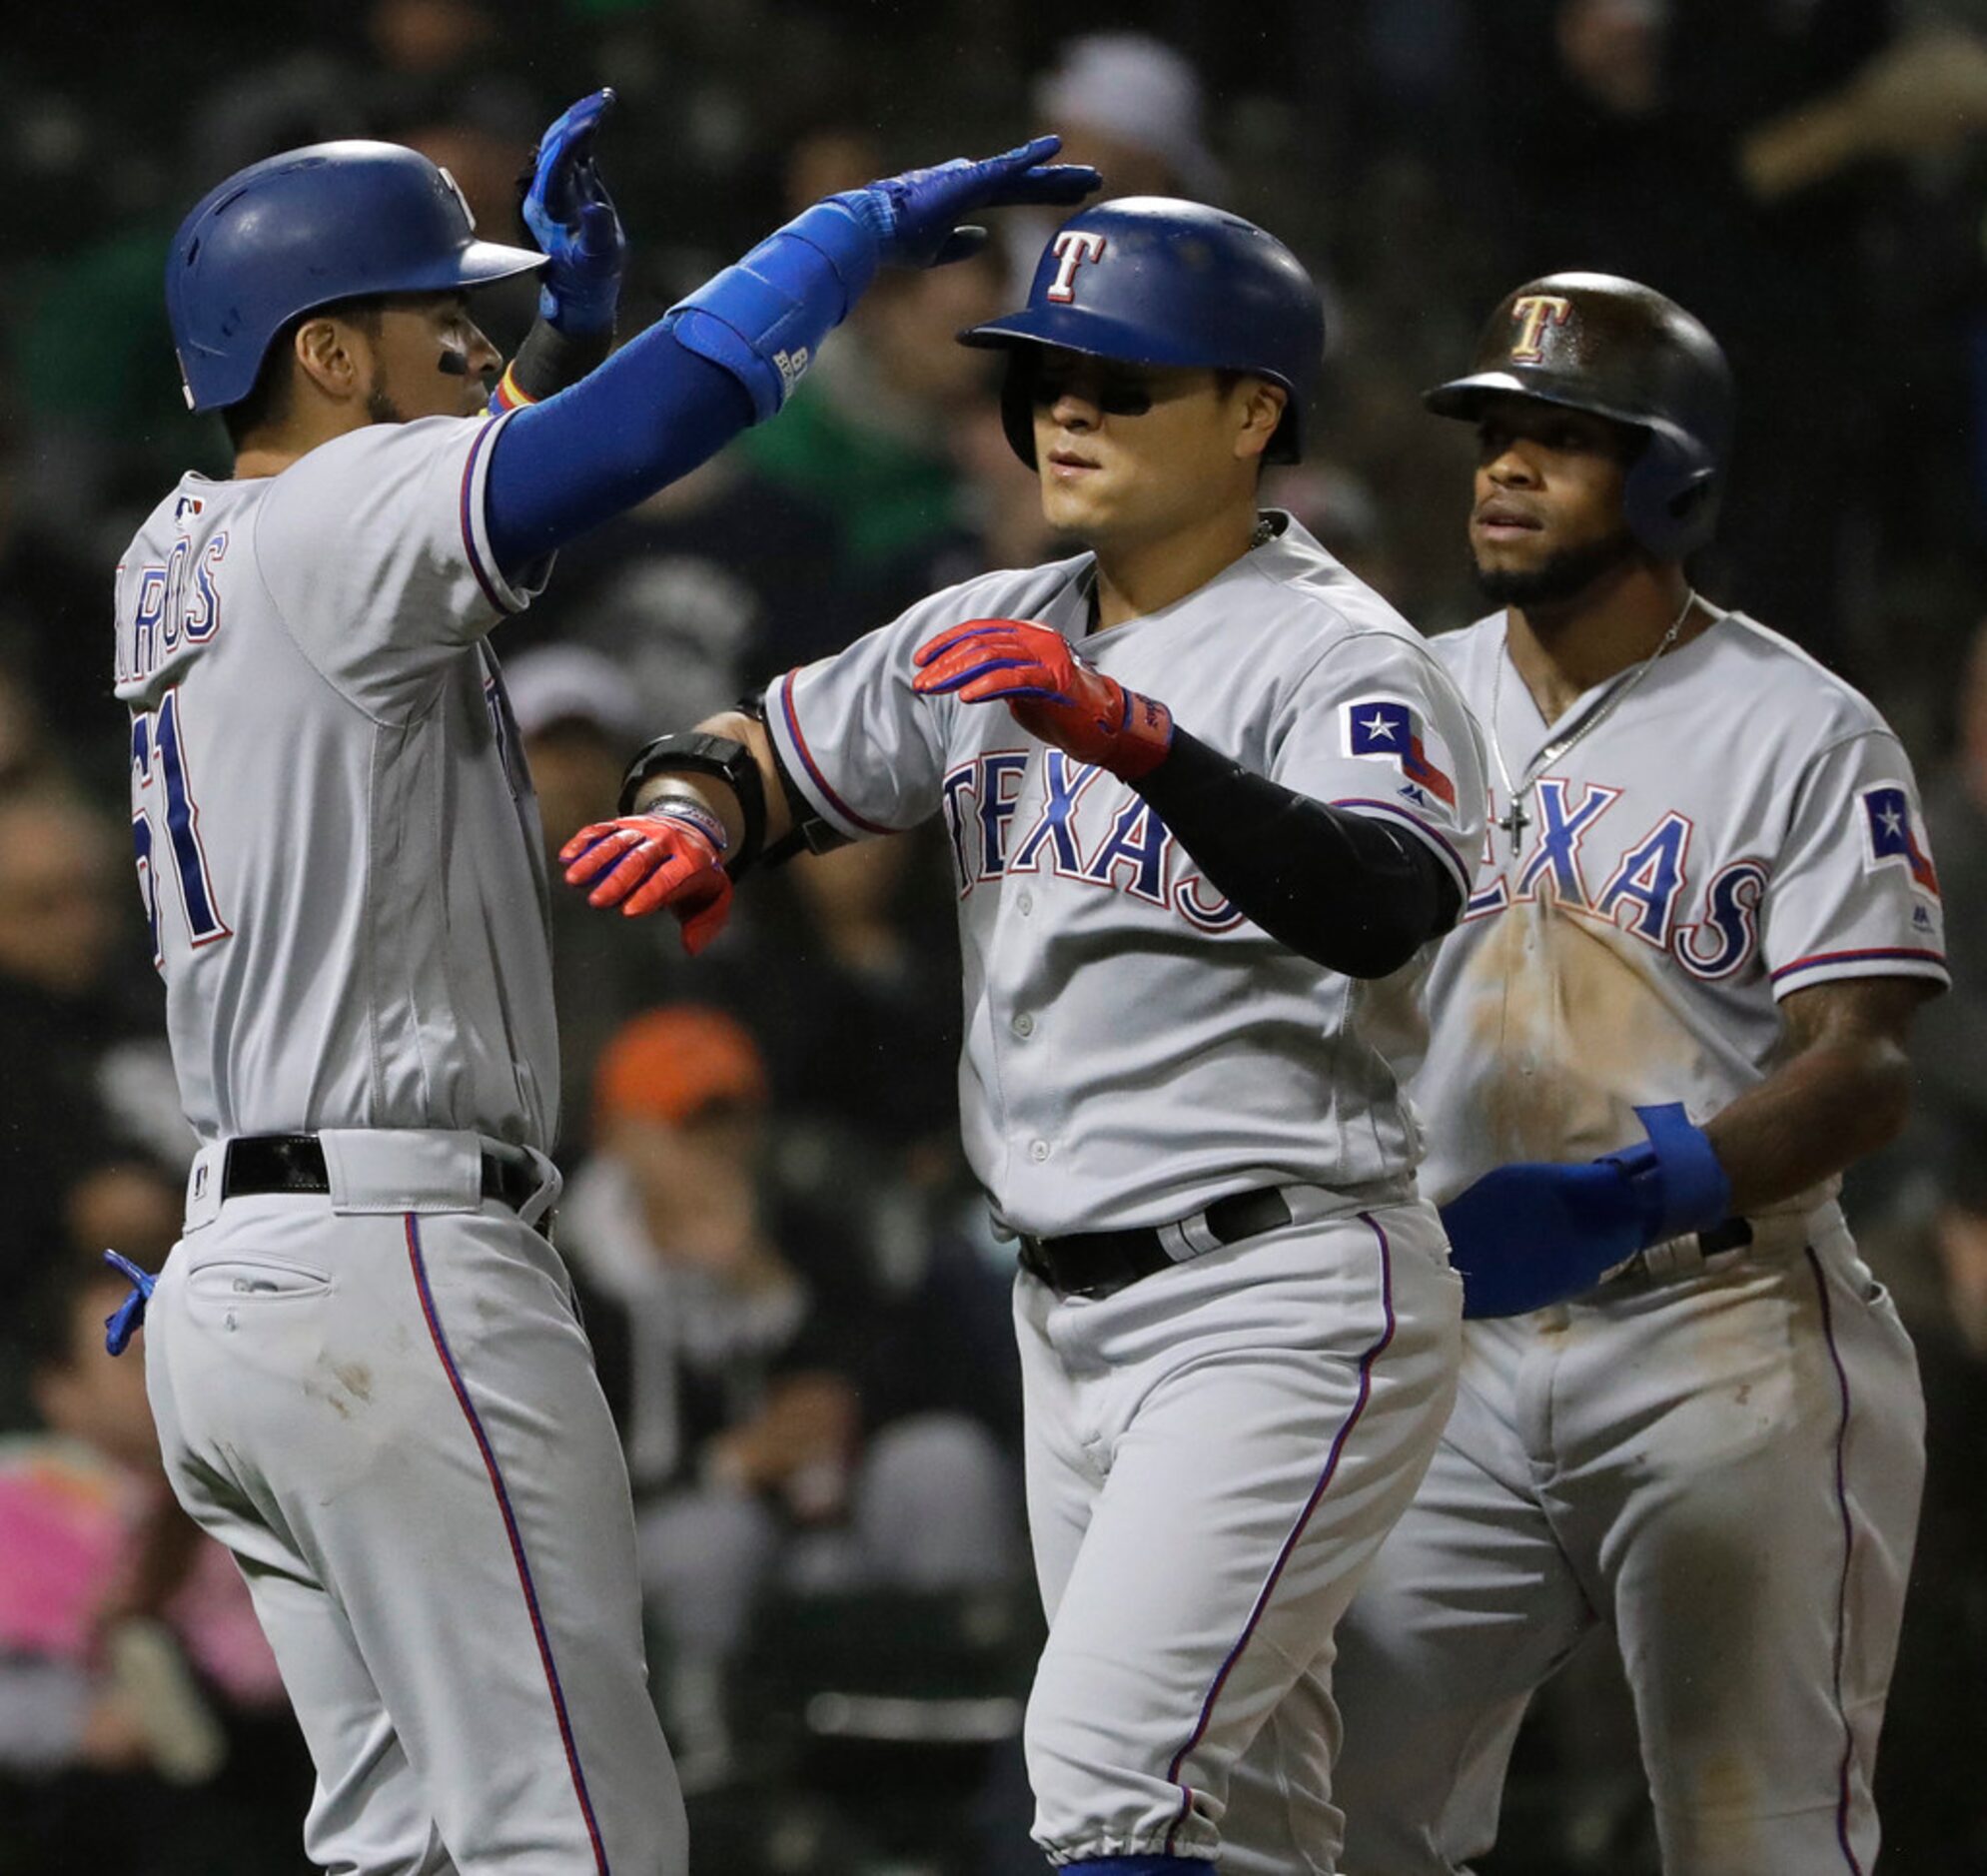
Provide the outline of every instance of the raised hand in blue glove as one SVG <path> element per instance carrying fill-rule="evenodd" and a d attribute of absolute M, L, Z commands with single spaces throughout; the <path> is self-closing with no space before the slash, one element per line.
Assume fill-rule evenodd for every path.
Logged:
<path fill-rule="evenodd" d="M 1516 1315 L 1579 1295 L 1638 1251 L 1688 1232 L 1705 1230 L 1725 1220 L 1730 1198 L 1730 1183 L 1704 1132 L 1689 1122 L 1680 1103 L 1636 1109 L 1649 1137 L 1645 1142 L 1582 1164 L 1519 1163 L 1494 1169 L 1441 1209 L 1454 1267 L 1465 1281 L 1465 1317 L 1478 1318 Z"/>
<path fill-rule="evenodd" d="M 849 210 L 878 238 L 882 263 L 919 269 L 962 261 L 984 248 L 990 236 L 985 228 L 960 223 L 984 208 L 1021 205 L 1073 205 L 1100 188 L 1101 175 L 1090 166 L 1046 164 L 1061 149 L 1061 138 L 1048 134 L 991 159 L 956 159 L 934 167 L 915 170 L 828 198 Z"/>
<path fill-rule="evenodd" d="M 615 101 L 613 90 L 602 88 L 572 105 L 546 129 L 533 156 L 530 178 L 520 207 L 529 234 L 550 262 L 541 275 L 540 316 L 567 338 L 595 338 L 611 335 L 628 247 L 618 217 L 593 160 L 595 133 Z"/>

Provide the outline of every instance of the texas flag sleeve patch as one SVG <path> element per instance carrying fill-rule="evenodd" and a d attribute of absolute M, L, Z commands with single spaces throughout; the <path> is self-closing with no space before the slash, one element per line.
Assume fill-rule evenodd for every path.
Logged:
<path fill-rule="evenodd" d="M 1456 784 L 1444 766 L 1448 753 L 1430 733 L 1422 716 L 1408 702 L 1383 696 L 1344 705 L 1347 749 L 1351 756 L 1387 760 L 1397 765 L 1408 782 L 1448 808 L 1456 807 Z"/>
<path fill-rule="evenodd" d="M 1866 844 L 1866 870 L 1892 865 L 1906 868 L 1916 888 L 1936 898 L 1940 893 L 1937 875 L 1907 788 L 1897 784 L 1886 784 L 1862 790 Z"/>

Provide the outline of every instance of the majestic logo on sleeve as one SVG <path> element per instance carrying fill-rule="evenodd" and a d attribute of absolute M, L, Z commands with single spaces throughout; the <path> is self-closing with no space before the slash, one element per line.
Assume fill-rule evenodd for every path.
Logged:
<path fill-rule="evenodd" d="M 1934 898 L 1940 896 L 1937 875 L 1926 843 L 1922 836 L 1907 789 L 1897 784 L 1886 784 L 1862 790 L 1866 872 L 1893 866 L 1906 868 L 1915 887 Z"/>
<path fill-rule="evenodd" d="M 1055 235 L 1051 246 L 1059 262 L 1057 273 L 1043 296 L 1054 304 L 1071 304 L 1075 298 L 1075 279 L 1078 268 L 1085 262 L 1097 263 L 1107 250 L 1106 236 L 1095 231 L 1066 229 Z"/>
<path fill-rule="evenodd" d="M 1421 716 L 1407 702 L 1390 698 L 1372 698 L 1344 706 L 1347 750 L 1350 755 L 1393 761 L 1411 784 L 1401 793 L 1427 806 L 1431 797 L 1452 810 L 1457 802 L 1455 782 L 1442 764 L 1450 759 L 1446 747 L 1430 732 Z"/>
<path fill-rule="evenodd" d="M 1571 319 L 1572 309 L 1570 302 L 1558 296 L 1542 295 L 1525 295 L 1512 305 L 1511 318 L 1517 330 L 1508 356 L 1513 363 L 1537 363 L 1543 358 L 1543 336 L 1549 328 L 1566 324 Z"/>

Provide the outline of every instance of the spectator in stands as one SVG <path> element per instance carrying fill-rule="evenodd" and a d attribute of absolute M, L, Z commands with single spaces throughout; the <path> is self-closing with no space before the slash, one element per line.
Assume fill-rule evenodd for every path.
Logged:
<path fill-rule="evenodd" d="M 891 1308 L 853 1246 L 836 1242 L 769 1192 L 763 1152 L 768 1080 L 757 1048 L 741 1025 L 711 1009 L 679 1004 L 635 1018 L 607 1049 L 596 1074 L 596 1157 L 573 1181 L 560 1220 L 561 1245 L 603 1303 L 588 1313 L 605 1386 L 617 1396 L 634 1491 L 645 1591 L 664 1642 L 663 1709 L 686 1786 L 707 1775 L 724 1750 L 719 1693 L 724 1662 L 740 1641 L 754 1598 L 774 1582 L 933 1588 L 1006 1579 L 1021 1563 L 1018 1514 L 1007 1463 L 990 1431 L 963 1410 L 906 1412 L 881 1421 L 871 1407 L 870 1352 L 887 1349 L 893 1369 L 877 1391 L 907 1402 L 905 1371 L 921 1354 L 892 1335 Z M 931 1399 L 972 1387 L 973 1378 L 944 1374 L 945 1353 L 929 1350 Z"/>
<path fill-rule="evenodd" d="M 39 701 L 22 675 L 8 664 L 0 663 L 0 797 L 56 782 L 57 776 Z M 0 516 L 0 544 L 4 538 L 4 516 Z"/>
<path fill-rule="evenodd" d="M 178 1509 L 160 1468 L 141 1363 L 106 1355 L 102 1324 L 127 1291 L 119 1274 L 72 1251 L 56 1260 L 27 1309 L 26 1367 L 41 1430 L 0 1442 L 0 1872 L 82 1868 L 150 1876 L 224 1868 L 295 1868 L 295 1806 L 310 1777 L 276 1668 L 236 1565 Z M 176 1187 L 160 1171 L 123 1166 L 126 1211 L 149 1181 L 151 1210 L 172 1206 Z M 132 1243 L 133 1252 L 156 1261 L 164 1247 Z"/>
<path fill-rule="evenodd" d="M 539 805 L 548 863 L 574 830 L 614 811 L 624 767 L 632 751 L 652 732 L 623 670 L 603 654 L 580 645 L 546 644 L 510 657 L 503 666 L 506 689 Z M 632 1015 L 666 995 L 682 960 L 672 935 L 645 930 L 643 921 L 600 919 L 571 893 L 550 895 L 554 999 L 558 1011 L 562 1104 L 557 1154 L 568 1165 L 584 1153 L 591 1119 L 583 1093 L 592 1086 L 595 1062 L 609 1039 Z"/>
<path fill-rule="evenodd" d="M 547 614 L 563 635 L 608 657 L 622 672 L 624 688 L 641 707 L 641 739 L 694 723 L 786 665 L 838 646 L 873 621 L 847 579 L 840 521 L 819 494 L 763 476 L 742 452 L 731 449 L 566 552 L 561 562 L 566 581 L 558 606 Z M 527 642 L 543 633 L 527 629 L 514 642 Z"/>
<path fill-rule="evenodd" d="M 893 1178 L 917 1167 L 921 1180 L 940 1183 L 962 1166 L 956 1139 L 960 1005 L 951 926 L 955 891 L 944 835 L 934 827 L 892 839 L 858 843 L 821 856 L 801 856 L 779 871 L 760 914 L 774 935 L 751 1005 L 767 1038 L 783 1130 L 817 1142 L 830 1189 L 850 1156 L 867 1166 L 889 1165 Z M 832 1205 L 838 1196 L 832 1189 L 819 1196 Z"/>
<path fill-rule="evenodd" d="M 1582 265 L 1645 280 L 1692 308 L 1721 336 L 1741 386 L 1736 475 L 1719 539 L 1753 605 L 1827 660 L 1864 679 L 1889 648 L 1859 644 L 1852 633 L 1878 610 L 1872 542 L 1915 529 L 1914 514 L 1969 477 L 1965 425 L 1926 426 L 1925 410 L 1963 408 L 1964 301 L 1938 255 L 1951 243 L 1912 211 L 1915 176 L 1897 159 L 1951 161 L 1987 126 L 1987 43 L 1954 30 L 1897 39 L 1890 0 L 1841 0 L 1791 7 L 1733 7 L 1720 0 L 1559 0 L 1550 8 L 1482 8 L 1486 83 L 1495 99 L 1483 154 L 1498 186 L 1486 198 L 1500 235 L 1499 279 Z M 1978 187 L 1949 206 L 1957 237 L 1977 256 Z M 1820 397 L 1817 387 L 1854 383 L 1855 398 Z"/>
<path fill-rule="evenodd" d="M 73 796 L 49 788 L 0 793 L 0 1036 L 6 1037 L 7 1070 L 0 1078 L 0 1176 L 11 1196 L 0 1224 L 0 1300 L 17 1300 L 33 1285 L 61 1233 L 58 1195 L 112 1131 L 97 1072 L 108 1051 L 137 1037 L 156 1050 L 161 1021 L 156 982 L 140 942 L 130 942 L 122 915 L 131 886 L 105 821 Z"/>
<path fill-rule="evenodd" d="M 36 440 L 17 405 L 22 388 L 0 367 L 0 790 L 54 778 L 57 735 L 65 745 L 63 760 L 116 783 L 124 768 L 115 745 L 104 751 L 111 674 L 103 652 L 104 571 L 94 556 L 96 511 L 88 502 L 71 509 L 54 494 L 62 465 L 36 463 Z"/>
<path fill-rule="evenodd" d="M 1136 30 L 1084 34 L 1061 45 L 1054 65 L 1034 87 L 1034 106 L 1040 121 L 1056 125 L 1070 159 L 1097 167 L 1106 179 L 1100 200 L 1145 195 L 1173 196 L 1220 203 L 1224 188 L 1224 176 L 1205 139 L 1203 86 L 1194 66 L 1173 47 Z M 1039 241 L 1028 252 L 1040 253 Z"/>
<path fill-rule="evenodd" d="M 957 522 L 960 476 L 948 449 L 949 432 L 994 395 L 986 357 L 956 345 L 957 332 L 993 314 L 1003 302 L 1003 262 L 990 248 L 984 255 L 947 268 L 880 278 L 845 325 L 832 338 L 775 425 L 747 432 L 735 446 L 758 474 L 782 489 L 800 492 L 827 508 L 837 520 L 847 572 L 857 581 L 872 582 L 890 564 L 937 538 Z M 804 614 L 785 621 L 794 630 L 808 624 Z M 836 647 L 819 642 L 804 655 Z M 875 610 L 863 629 L 885 615 Z"/>
<path fill-rule="evenodd" d="M 1038 478 L 1018 459 L 1006 437 L 997 400 L 977 401 L 955 421 L 944 439 L 961 481 L 953 525 L 934 537 L 918 542 L 913 553 L 885 568 L 875 589 L 874 615 L 864 622 L 866 629 L 935 591 L 994 569 L 1038 564 L 1062 551 L 1044 519 Z"/>

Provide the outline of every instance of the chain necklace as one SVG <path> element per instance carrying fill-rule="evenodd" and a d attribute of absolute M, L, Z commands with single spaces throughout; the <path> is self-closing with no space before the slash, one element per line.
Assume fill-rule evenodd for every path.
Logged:
<path fill-rule="evenodd" d="M 1531 792 L 1544 768 L 1565 755 L 1612 714 L 1674 643 L 1698 596 L 1690 588 L 1677 615 L 1655 648 L 1605 696 L 1569 734 L 1548 741 L 1537 753 L 1522 784 L 1514 782 L 1501 745 L 1498 726 L 1503 672 L 1510 659 L 1508 649 L 1508 624 L 1493 677 L 1489 726 L 1491 747 L 1503 784 L 1508 804 L 1506 812 L 1494 823 L 1506 833 L 1513 858 L 1521 852 L 1523 832 L 1533 821 L 1524 809 L 1524 797 Z"/>

